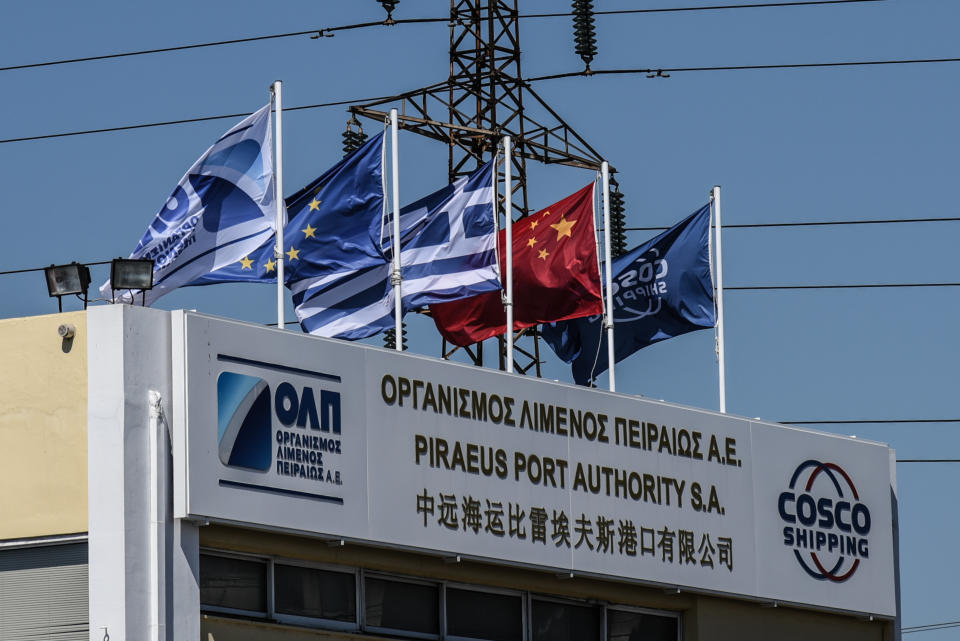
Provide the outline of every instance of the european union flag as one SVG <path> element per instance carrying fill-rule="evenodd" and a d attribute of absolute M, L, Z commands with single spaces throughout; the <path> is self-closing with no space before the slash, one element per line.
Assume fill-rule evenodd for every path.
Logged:
<path fill-rule="evenodd" d="M 383 204 L 382 173 L 382 149 L 383 133 L 373 137 L 360 148 L 343 159 L 300 190 L 284 200 L 289 219 L 284 228 L 285 284 L 292 288 L 300 281 L 343 272 L 377 263 L 382 255 L 380 248 L 380 229 Z M 232 264 L 207 275 L 194 285 L 228 282 L 276 282 L 275 235 L 271 234 L 262 245 Z"/>
<path fill-rule="evenodd" d="M 211 279 L 210 274 L 233 264 L 241 265 L 266 242 L 274 236 L 275 199 L 270 105 L 268 104 L 232 128 L 204 153 L 185 174 L 150 225 L 130 257 L 154 259 L 154 288 L 146 293 L 145 302 L 149 304 L 176 287 L 239 279 L 231 278 Z M 110 296 L 111 290 L 109 281 L 100 288 L 102 296 Z"/>
<path fill-rule="evenodd" d="M 657 342 L 699 329 L 714 327 L 716 321 L 709 247 L 710 219 L 710 206 L 706 205 L 673 227 L 613 261 L 613 290 L 614 346 L 615 361 L 619 362 L 640 349 Z M 573 377 L 578 384 L 586 385 L 608 368 L 606 332 L 600 315 L 542 326 L 542 336 L 561 359 L 572 364 Z"/>

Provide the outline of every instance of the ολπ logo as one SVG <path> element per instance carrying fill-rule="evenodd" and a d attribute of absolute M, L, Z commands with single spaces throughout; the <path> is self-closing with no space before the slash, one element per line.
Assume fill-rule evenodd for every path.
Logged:
<path fill-rule="evenodd" d="M 271 396 L 269 386 L 262 378 L 225 371 L 219 375 L 217 383 L 218 411 L 218 451 L 220 460 L 224 465 L 262 471 L 268 470 L 271 465 Z"/>
<path fill-rule="evenodd" d="M 862 502 L 852 478 L 836 463 L 807 460 L 799 465 L 791 476 L 788 490 L 780 493 L 777 506 L 780 518 L 788 525 L 782 529 L 784 546 L 791 547 L 800 566 L 814 579 L 835 582 L 844 582 L 854 575 L 862 560 L 869 557 L 868 535 L 871 527 L 870 509 Z"/>

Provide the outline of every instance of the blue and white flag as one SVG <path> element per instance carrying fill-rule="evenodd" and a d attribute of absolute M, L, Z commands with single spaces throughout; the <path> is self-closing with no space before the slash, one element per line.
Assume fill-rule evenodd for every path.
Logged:
<path fill-rule="evenodd" d="M 613 261 L 612 265 L 613 279 L 614 354 L 616 362 L 651 344 L 699 329 L 714 327 L 716 321 L 709 247 L 710 219 L 710 206 L 706 205 L 673 227 Z M 541 326 L 541 335 L 562 360 L 571 363 L 574 380 L 584 386 L 608 369 L 606 332 L 600 315 Z"/>
<path fill-rule="evenodd" d="M 436 302 L 450 301 L 500 289 L 499 273 L 495 249 L 496 227 L 494 216 L 493 162 L 471 174 L 402 209 L 400 213 L 403 312 Z M 353 271 L 327 274 L 290 283 L 298 317 L 304 330 L 312 334 L 355 340 L 371 336 L 394 326 L 394 289 L 391 282 L 390 218 L 375 221 L 377 235 L 382 233 L 379 258 L 357 266 Z M 341 243 L 352 244 L 352 240 L 338 235 Z"/>
<path fill-rule="evenodd" d="M 145 304 L 150 304 L 166 293 L 181 286 L 205 284 L 230 280 L 254 280 L 250 278 L 211 278 L 210 274 L 233 264 L 242 265 L 273 236 L 275 225 L 275 193 L 271 117 L 271 109 L 268 104 L 232 128 L 202 155 L 186 173 L 146 231 L 130 257 L 154 259 L 154 288 L 146 293 Z M 99 288 L 102 296 L 111 297 L 110 281 Z M 118 292 L 117 300 L 132 300 L 131 292 Z"/>

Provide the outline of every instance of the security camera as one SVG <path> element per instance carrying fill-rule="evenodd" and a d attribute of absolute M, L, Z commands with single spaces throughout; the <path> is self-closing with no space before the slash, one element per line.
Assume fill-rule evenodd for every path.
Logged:
<path fill-rule="evenodd" d="M 61 324 L 58 328 L 58 334 L 61 338 L 66 339 L 70 339 L 74 338 L 76 331 L 75 325 L 69 324 Z"/>

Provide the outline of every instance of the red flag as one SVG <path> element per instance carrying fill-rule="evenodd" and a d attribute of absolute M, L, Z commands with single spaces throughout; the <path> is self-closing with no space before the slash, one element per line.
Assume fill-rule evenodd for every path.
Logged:
<path fill-rule="evenodd" d="M 552 206 L 513 223 L 514 330 L 546 323 L 602 313 L 602 298 L 594 221 L 594 185 L 590 184 Z M 430 306 L 436 326 L 447 341 L 460 346 L 466 346 L 506 332 L 506 317 L 500 291 L 461 300 Z M 505 276 L 505 231 L 501 230 L 498 238 L 501 272 Z"/>

